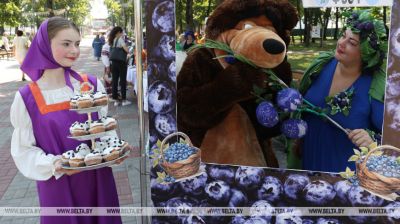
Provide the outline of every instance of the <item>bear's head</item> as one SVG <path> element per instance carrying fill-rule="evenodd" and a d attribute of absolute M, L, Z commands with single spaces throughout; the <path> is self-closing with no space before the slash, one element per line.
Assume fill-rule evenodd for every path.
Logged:
<path fill-rule="evenodd" d="M 290 32 L 298 22 L 297 10 L 290 3 L 285 0 L 226 0 L 218 6 L 210 16 L 207 21 L 206 30 L 206 38 L 219 41 L 226 43 L 236 53 L 244 56 L 258 66 L 264 68 L 274 68 L 284 61 L 286 54 L 286 48 L 290 41 Z M 216 56 L 226 55 L 226 52 L 215 49 Z M 219 61 L 224 68 L 229 64 L 219 57 Z"/>

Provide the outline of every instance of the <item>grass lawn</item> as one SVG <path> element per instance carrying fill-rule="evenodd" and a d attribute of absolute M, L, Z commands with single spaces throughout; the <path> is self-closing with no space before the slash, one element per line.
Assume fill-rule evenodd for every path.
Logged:
<path fill-rule="evenodd" d="M 336 47 L 337 40 L 329 39 L 323 41 L 323 47 L 320 46 L 320 40 L 316 39 L 315 43 L 311 43 L 308 47 L 304 47 L 304 43 L 301 43 L 299 38 L 297 35 L 295 38 L 295 42 L 291 41 L 291 42 L 288 48 L 288 60 L 291 64 L 292 70 L 300 70 L 305 71 L 311 63 L 319 54 L 321 52 L 334 50 Z M 386 60 L 384 60 L 383 68 L 386 72 Z"/>
<path fill-rule="evenodd" d="M 335 49 L 337 41 L 332 39 L 324 40 L 322 48 L 320 45 L 320 40 L 316 39 L 315 43 L 311 43 L 307 48 L 297 37 L 295 41 L 290 44 L 288 48 L 288 59 L 291 64 L 292 70 L 302 70 L 302 71 L 306 70 L 312 61 L 318 56 L 320 52 L 329 51 Z"/>

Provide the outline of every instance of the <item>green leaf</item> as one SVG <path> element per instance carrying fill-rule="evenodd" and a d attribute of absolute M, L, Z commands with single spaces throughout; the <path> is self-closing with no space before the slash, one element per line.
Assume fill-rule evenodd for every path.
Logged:
<path fill-rule="evenodd" d="M 366 147 L 360 147 L 361 151 L 361 155 L 367 155 L 369 151 L 370 150 Z"/>
<path fill-rule="evenodd" d="M 372 153 L 372 155 L 376 156 L 380 156 L 384 153 L 381 151 L 376 151 Z"/>
<path fill-rule="evenodd" d="M 397 157 L 396 161 L 399 165 L 400 163 L 400 155 L 399 157 Z"/>
<path fill-rule="evenodd" d="M 350 115 L 349 114 L 349 110 L 347 109 L 345 110 L 343 110 L 343 114 L 346 116 Z"/>
<path fill-rule="evenodd" d="M 159 164 L 159 160 L 158 159 L 154 159 L 153 162 L 153 168 L 157 166 Z"/>
<path fill-rule="evenodd" d="M 163 181 L 166 177 L 166 173 L 164 172 L 157 172 L 157 175 L 158 177 L 163 179 Z"/>
<path fill-rule="evenodd" d="M 353 149 L 353 150 L 355 154 L 356 155 L 361 156 L 361 152 L 359 150 L 355 149 Z M 348 166 L 347 168 L 349 169 Z"/>
<path fill-rule="evenodd" d="M 161 147 L 161 143 L 163 142 L 158 139 L 156 145 L 159 150 Z"/>
<path fill-rule="evenodd" d="M 348 160 L 349 162 L 354 161 L 358 161 L 360 157 L 356 155 L 352 155 Z"/>

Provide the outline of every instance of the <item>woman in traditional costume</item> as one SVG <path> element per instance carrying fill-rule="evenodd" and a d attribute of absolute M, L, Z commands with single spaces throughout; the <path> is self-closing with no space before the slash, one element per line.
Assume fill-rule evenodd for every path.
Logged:
<path fill-rule="evenodd" d="M 11 147 L 11 154 L 18 169 L 24 176 L 37 181 L 37 185 L 40 207 L 120 207 L 114 178 L 110 167 L 81 172 L 74 170 L 63 169 L 61 164 L 60 155 L 69 150 L 76 148 L 81 142 L 68 138 L 70 125 L 76 121 L 83 122 L 88 121 L 88 116 L 69 111 L 70 99 L 79 91 L 82 82 L 88 82 L 93 86 L 95 91 L 105 91 L 104 87 L 95 76 L 79 74 L 70 68 L 80 55 L 79 43 L 81 39 L 79 29 L 72 22 L 60 17 L 54 17 L 43 21 L 33 41 L 21 68 L 30 78 L 33 82 L 26 85 L 17 92 L 11 108 L 11 121 L 14 128 Z M 121 216 L 41 216 L 41 224 L 86 224 L 90 223 L 97 224 L 110 224 L 121 223 Z M 106 106 L 100 113 L 91 113 L 94 120 L 98 119 L 99 115 L 104 116 L 107 112 Z M 86 142 L 89 146 L 91 142 Z"/>
<path fill-rule="evenodd" d="M 308 132 L 302 140 L 301 150 L 302 158 L 302 169 L 335 172 L 345 171 L 346 167 L 355 168 L 353 162 L 348 162 L 349 157 L 354 154 L 353 148 L 362 146 L 367 147 L 376 140 L 380 143 L 379 135 L 382 129 L 383 118 L 385 82 L 385 74 L 381 67 L 386 54 L 383 46 L 383 39 L 386 33 L 382 22 L 373 18 L 368 10 L 351 13 L 343 30 L 343 36 L 338 40 L 336 51 L 321 54 L 306 71 L 300 85 L 300 91 L 309 102 L 329 112 L 329 116 L 343 127 L 348 130 L 348 135 L 331 123 L 314 114 L 304 114 L 303 119 L 308 123 Z M 299 168 L 295 162 L 294 153 L 288 156 L 288 168 Z"/>

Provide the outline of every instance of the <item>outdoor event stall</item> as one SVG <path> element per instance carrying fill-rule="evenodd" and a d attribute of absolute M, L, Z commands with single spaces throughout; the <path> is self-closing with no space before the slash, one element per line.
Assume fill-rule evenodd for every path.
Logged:
<path fill-rule="evenodd" d="M 213 210 L 211 213 L 185 216 L 164 216 L 152 217 L 152 223 L 306 223 L 400 223 L 399 214 L 377 216 L 377 209 L 371 216 L 364 210 L 351 210 L 350 207 L 400 207 L 400 203 L 395 201 L 396 197 L 383 198 L 371 193 L 356 182 L 350 183 L 337 173 L 330 173 L 296 170 L 241 166 L 233 164 L 219 164 L 201 163 L 200 168 L 195 176 L 179 180 L 172 183 L 163 182 L 166 178 L 166 174 L 159 164 L 151 167 L 151 198 L 155 207 L 175 208 L 228 207 L 233 209 L 220 211 Z M 176 79 L 177 75 L 175 71 L 175 2 L 168 0 L 145 1 L 146 13 L 146 37 L 148 57 L 147 68 L 150 145 L 149 155 L 152 163 L 159 158 L 155 154 L 159 155 L 160 141 L 177 132 L 176 115 Z M 364 6 L 391 5 L 391 1 L 368 0 L 350 1 L 309 0 L 304 2 L 304 7 L 341 7 Z M 279 207 L 285 210 L 274 210 L 274 214 L 259 214 L 270 207 Z M 395 20 L 400 9 L 400 4 L 395 4 L 391 15 Z M 306 209 L 306 207 L 324 207 L 329 209 L 319 211 Z M 391 22 L 391 30 L 397 30 L 400 26 L 398 22 Z M 246 213 L 237 208 L 253 208 L 248 211 L 249 217 L 241 216 Z M 138 68 L 137 74 L 140 81 L 143 72 Z M 136 42 L 137 50 L 141 50 L 141 43 Z M 142 96 L 141 90 L 139 81 L 138 95 Z M 145 136 L 143 130 L 140 135 Z M 288 214 L 282 216 L 283 211 Z"/>

